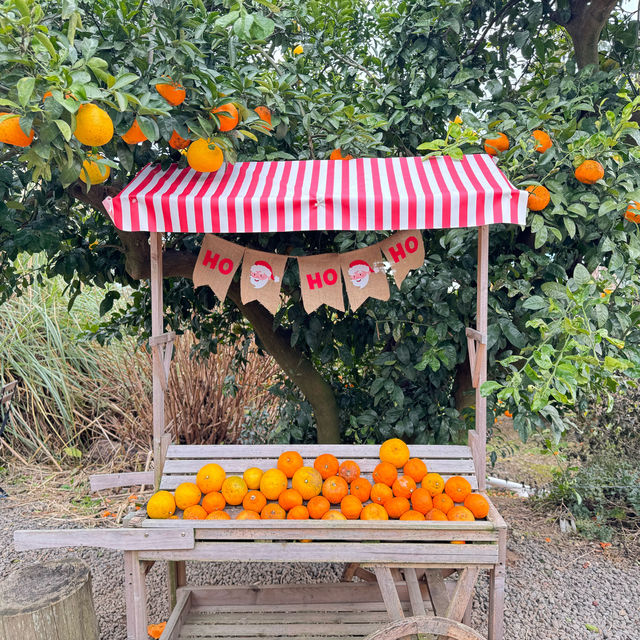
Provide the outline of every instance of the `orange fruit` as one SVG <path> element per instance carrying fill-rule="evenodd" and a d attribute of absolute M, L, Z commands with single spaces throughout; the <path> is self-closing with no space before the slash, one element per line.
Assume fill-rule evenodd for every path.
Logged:
<path fill-rule="evenodd" d="M 344 497 L 348 494 L 348 484 L 344 479 L 338 476 L 332 476 L 324 481 L 322 488 L 322 495 L 328 499 L 331 504 L 339 504 Z"/>
<path fill-rule="evenodd" d="M 466 544 L 466 542 L 465 541 L 461 541 L 457 540 L 459 541 L 452 541 L 449 543 L 454 544 Z"/>
<path fill-rule="evenodd" d="M 550 193 L 547 188 L 542 185 L 531 185 L 525 188 L 530 194 L 527 203 L 528 208 L 533 211 L 542 211 L 550 202 Z"/>
<path fill-rule="evenodd" d="M 226 511 L 222 510 L 218 510 L 212 512 L 207 515 L 205 519 L 210 520 L 230 520 L 231 516 Z"/>
<path fill-rule="evenodd" d="M 260 514 L 261 519 L 286 519 L 286 512 L 279 504 L 275 503 L 267 503 L 262 510 Z"/>
<path fill-rule="evenodd" d="M 198 172 L 215 172 L 221 167 L 224 161 L 224 156 L 221 148 L 209 139 L 200 138 L 190 144 L 187 151 L 187 162 L 192 169 Z"/>
<path fill-rule="evenodd" d="M 173 106 L 177 106 L 184 102 L 186 95 L 186 90 L 179 84 L 175 82 L 169 83 L 159 83 L 155 85 L 156 91 L 168 102 Z"/>
<path fill-rule="evenodd" d="M 629 205 L 625 213 L 625 219 L 636 224 L 640 223 L 640 201 L 635 201 Z"/>
<path fill-rule="evenodd" d="M 592 160 L 588 160 L 583 162 L 575 169 L 574 174 L 577 180 L 586 184 L 593 184 L 604 177 L 604 168 L 599 162 Z"/>
<path fill-rule="evenodd" d="M 484 145 L 484 149 L 487 154 L 494 156 L 498 154 L 498 152 L 506 151 L 510 145 L 509 141 L 507 137 L 504 133 L 498 133 L 495 138 L 486 138 Z"/>
<path fill-rule="evenodd" d="M 261 120 L 265 121 L 271 127 L 271 113 L 269 109 L 265 106 L 257 106 L 254 110 Z"/>
<path fill-rule="evenodd" d="M 405 512 L 400 516 L 399 520 L 411 520 L 415 521 L 418 520 L 425 521 L 425 516 L 421 513 L 414 510 L 410 510 Z"/>
<path fill-rule="evenodd" d="M 148 635 L 155 640 L 158 640 L 161 636 L 168 622 L 163 622 L 156 624 L 151 624 L 147 626 L 147 631 Z"/>
<path fill-rule="evenodd" d="M 445 482 L 441 475 L 436 473 L 428 473 L 423 480 L 421 484 L 422 487 L 427 489 L 432 497 L 444 491 Z"/>
<path fill-rule="evenodd" d="M 421 482 L 424 477 L 428 472 L 426 464 L 421 460 L 417 458 L 411 458 L 404 466 L 403 471 L 404 475 L 406 475 L 410 477 L 417 483 Z"/>
<path fill-rule="evenodd" d="M 129 129 L 125 134 L 121 136 L 124 142 L 128 144 L 137 144 L 143 142 L 147 140 L 147 138 L 140 128 L 139 124 L 136 117 L 133 123 Z"/>
<path fill-rule="evenodd" d="M 371 492 L 372 485 L 365 477 L 359 477 L 350 484 L 350 494 L 355 496 L 363 503 L 369 500 Z"/>
<path fill-rule="evenodd" d="M 347 518 L 341 511 L 335 510 L 329 510 L 323 515 L 321 519 L 326 520 L 347 520 Z"/>
<path fill-rule="evenodd" d="M 303 498 L 301 494 L 295 489 L 287 489 L 282 492 L 278 498 L 278 504 L 286 511 L 303 504 Z"/>
<path fill-rule="evenodd" d="M 372 475 L 374 483 L 382 483 L 392 487 L 398 475 L 397 469 L 394 464 L 387 462 L 380 462 L 375 468 Z"/>
<path fill-rule="evenodd" d="M 425 520 L 436 521 L 441 520 L 439 521 L 444 521 L 448 520 L 447 515 L 438 509 L 434 508 L 425 514 Z"/>
<path fill-rule="evenodd" d="M 211 113 L 217 115 L 219 122 L 219 130 L 222 132 L 230 131 L 236 127 L 239 121 L 239 114 L 237 109 L 233 103 L 229 102 L 222 105 L 211 110 Z"/>
<path fill-rule="evenodd" d="M 358 465 L 355 461 L 351 460 L 346 460 L 340 464 L 338 474 L 341 477 L 345 479 L 348 484 L 350 484 L 359 477 L 360 473 L 360 469 Z"/>
<path fill-rule="evenodd" d="M 287 478 L 292 478 L 295 472 L 300 468 L 304 466 L 304 462 L 302 457 L 298 452 L 292 451 L 288 451 L 282 453 L 279 457 L 276 466 L 285 474 Z"/>
<path fill-rule="evenodd" d="M 411 495 L 411 501 L 412 509 L 421 513 L 425 514 L 434 507 L 430 492 L 425 488 L 417 488 Z"/>
<path fill-rule="evenodd" d="M 270 469 L 262 475 L 260 482 L 260 490 L 268 500 L 277 500 L 279 496 L 287 487 L 288 482 L 285 474 L 280 469 Z"/>
<path fill-rule="evenodd" d="M 474 521 L 475 519 L 472 512 L 467 508 L 463 506 L 455 506 L 449 511 L 447 515 L 447 519 L 451 521 Z"/>
<path fill-rule="evenodd" d="M 260 481 L 263 475 L 263 471 L 256 467 L 252 467 L 243 472 L 243 478 L 249 490 L 258 490 L 260 485 Z"/>
<path fill-rule="evenodd" d="M 388 514 L 384 507 L 379 504 L 371 503 L 364 506 L 364 507 L 360 515 L 360 520 L 388 520 L 389 518 Z"/>
<path fill-rule="evenodd" d="M 182 138 L 178 133 L 178 132 L 174 130 L 169 140 L 169 146 L 177 150 L 182 150 L 187 148 L 190 144 L 192 140 Z"/>
<path fill-rule="evenodd" d="M 393 498 L 393 493 L 391 488 L 387 485 L 383 483 L 377 483 L 373 485 L 370 494 L 370 498 L 372 502 L 380 505 L 384 505 L 389 499 Z"/>
<path fill-rule="evenodd" d="M 202 520 L 207 518 L 208 514 L 206 510 L 202 506 L 198 505 L 193 505 L 186 508 L 183 513 L 183 519 L 188 520 Z"/>
<path fill-rule="evenodd" d="M 543 153 L 547 150 L 552 147 L 552 142 L 550 136 L 545 132 L 541 130 L 533 130 L 532 135 L 538 144 L 534 147 L 536 152 Z"/>
<path fill-rule="evenodd" d="M 226 506 L 226 501 L 224 497 L 219 491 L 213 491 L 203 496 L 202 502 L 202 506 L 207 513 L 218 510 L 224 510 Z"/>
<path fill-rule="evenodd" d="M 321 519 L 324 514 L 330 509 L 330 504 L 328 500 L 323 496 L 318 495 L 318 496 L 311 498 L 308 502 L 307 507 L 309 512 L 309 516 L 313 519 Z"/>
<path fill-rule="evenodd" d="M 236 515 L 235 520 L 245 520 L 252 519 L 259 520 L 260 516 L 257 512 L 249 510 L 242 510 Z"/>
<path fill-rule="evenodd" d="M 265 496 L 259 491 L 252 490 L 248 491 L 243 500 L 242 505 L 245 510 L 250 510 L 258 513 L 266 506 L 267 500 Z"/>
<path fill-rule="evenodd" d="M 225 479 L 222 485 L 221 492 L 228 504 L 235 506 L 241 504 L 248 491 L 245 481 L 240 476 L 230 476 Z"/>
<path fill-rule="evenodd" d="M 320 494 L 323 483 L 321 473 L 314 468 L 308 467 L 300 467 L 294 474 L 292 480 L 292 487 L 298 491 L 303 498 L 303 499 L 308 500 Z"/>
<path fill-rule="evenodd" d="M 204 495 L 214 491 L 220 491 L 223 483 L 226 477 L 226 473 L 221 466 L 215 463 L 209 463 L 200 468 L 196 476 L 196 483 Z"/>
<path fill-rule="evenodd" d="M 330 155 L 330 160 L 349 160 L 353 159 L 353 156 L 349 154 L 345 156 L 343 156 L 340 148 L 337 148 L 332 151 Z"/>
<path fill-rule="evenodd" d="M 361 501 L 355 496 L 351 495 L 347 495 L 341 500 L 340 505 L 340 509 L 347 519 L 352 520 L 358 519 L 362 510 L 363 506 Z"/>
<path fill-rule="evenodd" d="M 466 497 L 470 494 L 472 489 L 469 481 L 462 477 L 458 476 L 452 476 L 445 482 L 445 492 L 455 503 L 463 503 Z"/>
<path fill-rule="evenodd" d="M 476 519 L 481 519 L 486 518 L 489 512 L 489 503 L 485 497 L 480 494 L 475 493 L 471 493 L 464 499 L 464 506 L 470 510 Z"/>
<path fill-rule="evenodd" d="M 320 473 L 323 480 L 325 480 L 330 477 L 338 474 L 339 466 L 339 462 L 336 457 L 331 454 L 322 454 L 316 458 L 314 462 L 314 468 Z"/>
<path fill-rule="evenodd" d="M 454 507 L 454 503 L 450 496 L 445 493 L 437 495 L 433 497 L 433 507 L 441 511 L 446 514 Z"/>
<path fill-rule="evenodd" d="M 410 457 L 409 448 L 403 441 L 398 438 L 393 438 L 386 441 L 380 446 L 379 457 L 382 462 L 388 462 L 392 464 L 397 468 L 401 468 L 406 464 Z"/>
<path fill-rule="evenodd" d="M 108 113 L 96 105 L 92 104 L 83 104 L 79 108 L 76 114 L 76 126 L 74 135 L 81 143 L 92 147 L 105 145 L 112 139 L 114 131 L 113 123 Z"/>
<path fill-rule="evenodd" d="M 148 517 L 154 519 L 162 519 L 169 518 L 175 514 L 176 506 L 174 497 L 169 491 L 160 490 L 153 495 L 149 500 L 146 507 Z"/>
<path fill-rule="evenodd" d="M 178 508 L 183 510 L 199 503 L 202 495 L 200 490 L 196 484 L 189 482 L 179 484 L 175 491 L 175 501 Z"/>
<path fill-rule="evenodd" d="M 405 497 L 395 497 L 388 500 L 384 505 L 384 507 L 388 514 L 390 518 L 398 518 L 404 513 L 410 510 L 411 506 L 409 500 Z"/>
<path fill-rule="evenodd" d="M 409 476 L 403 475 L 398 478 L 392 485 L 392 489 L 394 496 L 399 497 L 410 498 L 411 494 L 416 490 L 417 486 L 415 481 Z"/>
<path fill-rule="evenodd" d="M 299 55 L 303 53 L 304 50 L 302 45 L 298 44 L 293 50 L 293 54 L 295 55 Z"/>
<path fill-rule="evenodd" d="M 300 520 L 309 519 L 309 512 L 307 507 L 303 505 L 298 505 L 290 509 L 287 514 L 287 519 L 293 519 Z"/>
<path fill-rule="evenodd" d="M 0 142 L 6 144 L 21 147 L 26 147 L 31 144 L 34 136 L 33 128 L 28 135 L 23 132 L 19 125 L 20 115 L 12 114 L 5 112 L 0 112 L 0 118 L 6 116 L 10 116 L 0 122 Z"/>
<path fill-rule="evenodd" d="M 101 154 L 92 155 L 86 160 L 83 163 L 79 178 L 82 182 L 86 183 L 90 182 L 93 185 L 101 184 L 109 178 L 111 169 L 109 166 L 105 165 L 101 166 L 91 158 L 101 159 L 105 157 Z"/>

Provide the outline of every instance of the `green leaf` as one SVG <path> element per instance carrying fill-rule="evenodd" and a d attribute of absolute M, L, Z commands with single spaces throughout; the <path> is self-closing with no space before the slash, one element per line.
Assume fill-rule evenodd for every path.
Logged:
<path fill-rule="evenodd" d="M 573 220 L 566 216 L 564 217 L 563 218 L 563 222 L 569 236 L 569 237 L 573 239 L 575 235 L 576 231 L 576 226 Z"/>
<path fill-rule="evenodd" d="M 481 396 L 486 397 L 499 390 L 503 388 L 503 385 L 495 381 L 486 381 L 480 386 Z"/>
<path fill-rule="evenodd" d="M 117 77 L 114 83 L 110 88 L 112 91 L 116 91 L 125 87 L 139 79 L 138 75 L 131 73 L 124 73 Z"/>
<path fill-rule="evenodd" d="M 55 123 L 67 142 L 71 139 L 72 133 L 69 124 L 62 120 L 57 119 L 59 120 L 55 120 Z"/>
<path fill-rule="evenodd" d="M 575 268 L 574 272 L 573 277 L 575 281 L 578 285 L 585 285 L 591 281 L 591 275 L 584 265 L 578 264 Z"/>
<path fill-rule="evenodd" d="M 159 137 L 159 130 L 157 125 L 155 121 L 151 118 L 144 116 L 138 116 L 137 119 L 142 133 L 146 136 L 148 140 L 152 141 L 156 141 Z"/>
<path fill-rule="evenodd" d="M 530 310 L 540 310 L 548 306 L 548 304 L 546 300 L 540 296 L 534 295 L 524 301 L 523 308 Z"/>
<path fill-rule="evenodd" d="M 33 93 L 35 85 L 35 78 L 31 77 L 25 77 L 20 79 L 17 83 L 17 87 L 18 99 L 20 103 L 24 108 L 29 101 Z"/>

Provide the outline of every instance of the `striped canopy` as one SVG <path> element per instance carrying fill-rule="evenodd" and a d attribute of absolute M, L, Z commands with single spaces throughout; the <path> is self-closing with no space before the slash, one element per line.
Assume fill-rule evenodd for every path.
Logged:
<path fill-rule="evenodd" d="M 104 204 L 117 228 L 128 231 L 218 233 L 273 232 L 315 230 L 393 230 L 466 227 L 498 223 L 525 224 L 527 192 L 516 189 L 498 168 L 489 155 L 467 155 L 458 162 L 447 156 L 424 159 L 419 157 L 367 158 L 348 160 L 327 160 L 244 162 L 225 165 L 215 173 L 200 173 L 173 165 L 164 171 L 158 165 L 148 165 L 116 197 L 105 199 Z"/>

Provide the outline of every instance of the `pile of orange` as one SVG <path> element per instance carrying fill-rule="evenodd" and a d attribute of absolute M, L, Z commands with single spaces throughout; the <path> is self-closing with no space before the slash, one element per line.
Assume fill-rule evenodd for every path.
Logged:
<path fill-rule="evenodd" d="M 340 461 L 330 453 L 320 454 L 309 467 L 297 451 L 286 451 L 279 456 L 276 467 L 264 471 L 256 467 L 249 468 L 241 475 L 228 476 L 220 464 L 208 463 L 198 471 L 195 481 L 181 483 L 174 492 L 160 491 L 154 494 L 147 505 L 147 513 L 150 518 L 177 518 L 176 511 L 182 510 L 182 519 L 231 519 L 233 512 L 235 519 L 255 519 L 426 520 L 448 520 L 469 521 L 485 518 L 489 511 L 489 504 L 485 497 L 473 492 L 468 479 L 455 475 L 445 480 L 437 473 L 430 472 L 423 460 L 410 457 L 409 447 L 400 439 L 394 438 L 382 443 L 379 453 L 380 462 L 375 467 L 370 479 L 364 477 L 358 464 L 352 460 Z"/>

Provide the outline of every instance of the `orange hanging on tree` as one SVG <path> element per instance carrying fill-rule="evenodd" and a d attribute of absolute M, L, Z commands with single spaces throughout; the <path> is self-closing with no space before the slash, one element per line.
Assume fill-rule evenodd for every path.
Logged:
<path fill-rule="evenodd" d="M 500 152 L 508 150 L 510 145 L 509 141 L 506 135 L 500 132 L 495 138 L 486 138 L 484 145 L 484 149 L 486 153 L 492 156 L 496 156 Z"/>
<path fill-rule="evenodd" d="M 124 142 L 128 144 L 137 144 L 145 141 L 148 139 L 142 131 L 136 118 L 131 126 L 125 134 L 121 136 Z"/>
<path fill-rule="evenodd" d="M 574 174 L 577 180 L 585 184 L 595 184 L 596 182 L 604 177 L 604 168 L 598 161 L 592 160 L 586 160 L 579 165 L 575 170 Z"/>
<path fill-rule="evenodd" d="M 543 153 L 552 147 L 552 142 L 550 137 L 545 131 L 539 130 L 534 130 L 532 133 L 533 138 L 536 140 L 537 144 L 535 147 L 536 152 Z"/>
<path fill-rule="evenodd" d="M 186 95 L 186 90 L 179 84 L 175 82 L 171 82 L 167 83 L 159 83 L 155 85 L 156 91 L 168 102 L 173 106 L 177 106 L 184 102 Z"/>
<path fill-rule="evenodd" d="M 34 136 L 34 131 L 32 128 L 29 135 L 25 134 L 20 125 L 20 116 L 4 112 L 0 112 L 0 118 L 6 118 L 0 122 L 0 142 L 2 143 L 20 147 L 26 147 L 31 144 Z"/>
<path fill-rule="evenodd" d="M 527 203 L 528 208 L 533 211 L 541 211 L 550 203 L 550 193 L 547 188 L 542 185 L 531 185 L 525 188 L 530 194 Z"/>
<path fill-rule="evenodd" d="M 219 130 L 222 132 L 230 131 L 236 127 L 239 121 L 239 114 L 237 109 L 233 103 L 229 102 L 222 105 L 211 110 L 211 113 L 216 115 L 219 121 Z"/>
<path fill-rule="evenodd" d="M 625 213 L 625 219 L 631 222 L 638 224 L 640 223 L 640 201 L 635 201 L 629 205 Z"/>

